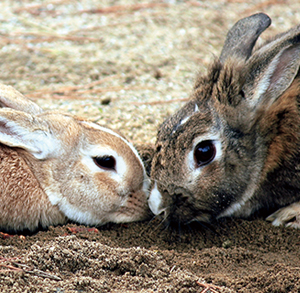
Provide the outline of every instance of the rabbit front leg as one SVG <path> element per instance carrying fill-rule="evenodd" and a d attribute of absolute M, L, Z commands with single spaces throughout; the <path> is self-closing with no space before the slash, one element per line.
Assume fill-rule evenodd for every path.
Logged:
<path fill-rule="evenodd" d="M 287 227 L 297 228 L 300 229 L 300 202 L 296 202 L 286 207 L 280 209 L 266 218 L 267 221 L 271 222 L 275 226 L 279 226 L 283 225 Z"/>

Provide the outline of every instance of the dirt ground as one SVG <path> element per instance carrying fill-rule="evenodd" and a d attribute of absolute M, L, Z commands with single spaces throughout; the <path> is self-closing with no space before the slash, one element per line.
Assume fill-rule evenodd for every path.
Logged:
<path fill-rule="evenodd" d="M 262 39 L 298 24 L 300 17 L 300 4 L 298 0 L 271 0 L 153 1 L 111 0 L 99 1 L 93 0 L 21 1 L 5 0 L 1 2 L 0 19 L 0 82 L 13 86 L 46 109 L 59 109 L 89 118 L 94 121 L 120 130 L 136 144 L 154 143 L 157 126 L 169 115 L 181 106 L 188 97 L 197 71 L 204 71 L 211 60 L 219 54 L 228 28 L 240 18 L 259 11 L 267 13 L 273 20 L 272 26 L 262 35 Z M 121 225 L 111 224 L 95 228 L 72 224 L 56 227 L 30 235 L 1 236 L 0 241 L 0 292 L 300 292 L 300 230 L 272 226 L 262 219 L 245 220 L 229 219 L 203 226 L 196 224 L 176 229 L 165 229 L 158 218 L 149 222 L 125 224 Z"/>

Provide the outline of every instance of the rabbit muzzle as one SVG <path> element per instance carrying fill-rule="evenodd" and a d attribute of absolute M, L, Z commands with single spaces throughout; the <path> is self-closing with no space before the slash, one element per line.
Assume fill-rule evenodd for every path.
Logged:
<path fill-rule="evenodd" d="M 213 212 L 206 203 L 201 208 L 196 204 L 195 206 L 195 200 L 192 192 L 186 188 L 173 184 L 173 183 L 169 185 L 162 188 L 159 184 L 155 183 L 148 200 L 149 207 L 153 214 L 158 215 L 163 217 L 168 224 L 175 223 L 187 224 L 193 221 L 199 221 L 208 222 L 211 220 Z"/>

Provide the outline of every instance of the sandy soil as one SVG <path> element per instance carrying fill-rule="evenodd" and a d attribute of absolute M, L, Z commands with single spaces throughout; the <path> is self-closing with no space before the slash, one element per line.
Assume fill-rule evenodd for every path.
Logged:
<path fill-rule="evenodd" d="M 131 0 L 117 1 L 76 1 L 68 0 L 46 1 L 11 1 L 5 0 L 1 2 L 0 21 L 0 82 L 12 85 L 48 110 L 54 108 L 84 116 L 100 123 L 120 130 L 136 144 L 154 142 L 156 129 L 163 119 L 178 109 L 188 97 L 197 70 L 204 71 L 211 60 L 219 53 L 228 27 L 240 18 L 259 11 L 268 13 L 274 22 L 262 38 L 283 31 L 298 23 L 300 18 L 300 4 L 298 0 L 244 1 L 237 0 L 141 2 Z M 118 225 L 107 225 L 96 229 L 72 224 L 61 227 L 53 227 L 32 235 L 1 236 L 0 241 L 0 292 L 6 292 L 300 292 L 300 230 L 272 226 L 261 219 L 249 221 L 237 219 L 227 219 L 204 226 L 194 225 L 166 231 L 157 218 L 149 222 Z"/>

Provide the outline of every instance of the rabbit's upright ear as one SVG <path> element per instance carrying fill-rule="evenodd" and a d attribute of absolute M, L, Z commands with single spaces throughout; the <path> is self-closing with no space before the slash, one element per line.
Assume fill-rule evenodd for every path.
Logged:
<path fill-rule="evenodd" d="M 1 84 L 0 85 L 0 108 L 6 107 L 9 108 L 25 112 L 31 114 L 38 114 L 43 112 L 42 107 L 41 109 L 38 105 L 31 101 L 15 89 L 13 87 Z"/>
<path fill-rule="evenodd" d="M 0 111 L 0 143 L 10 147 L 17 147 L 26 150 L 38 159 L 45 159 L 51 157 L 54 153 L 59 151 L 60 142 L 52 135 L 46 123 L 43 123 L 43 120 L 38 117 L 31 115 L 27 113 L 8 108 L 2 108 Z"/>
<path fill-rule="evenodd" d="M 258 13 L 245 18 L 240 20 L 231 28 L 227 34 L 225 42 L 219 60 L 223 63 L 229 57 L 237 57 L 247 60 L 250 56 L 257 39 L 260 35 L 266 28 L 270 26 L 271 20 L 266 14 L 262 13 Z"/>
<path fill-rule="evenodd" d="M 253 54 L 248 60 L 246 68 L 246 81 L 243 89 L 248 97 L 249 104 L 253 107 L 267 110 L 269 106 L 273 104 L 291 85 L 298 73 L 300 62 L 300 25 L 290 31 L 286 34 L 282 35 L 264 46 Z"/>

